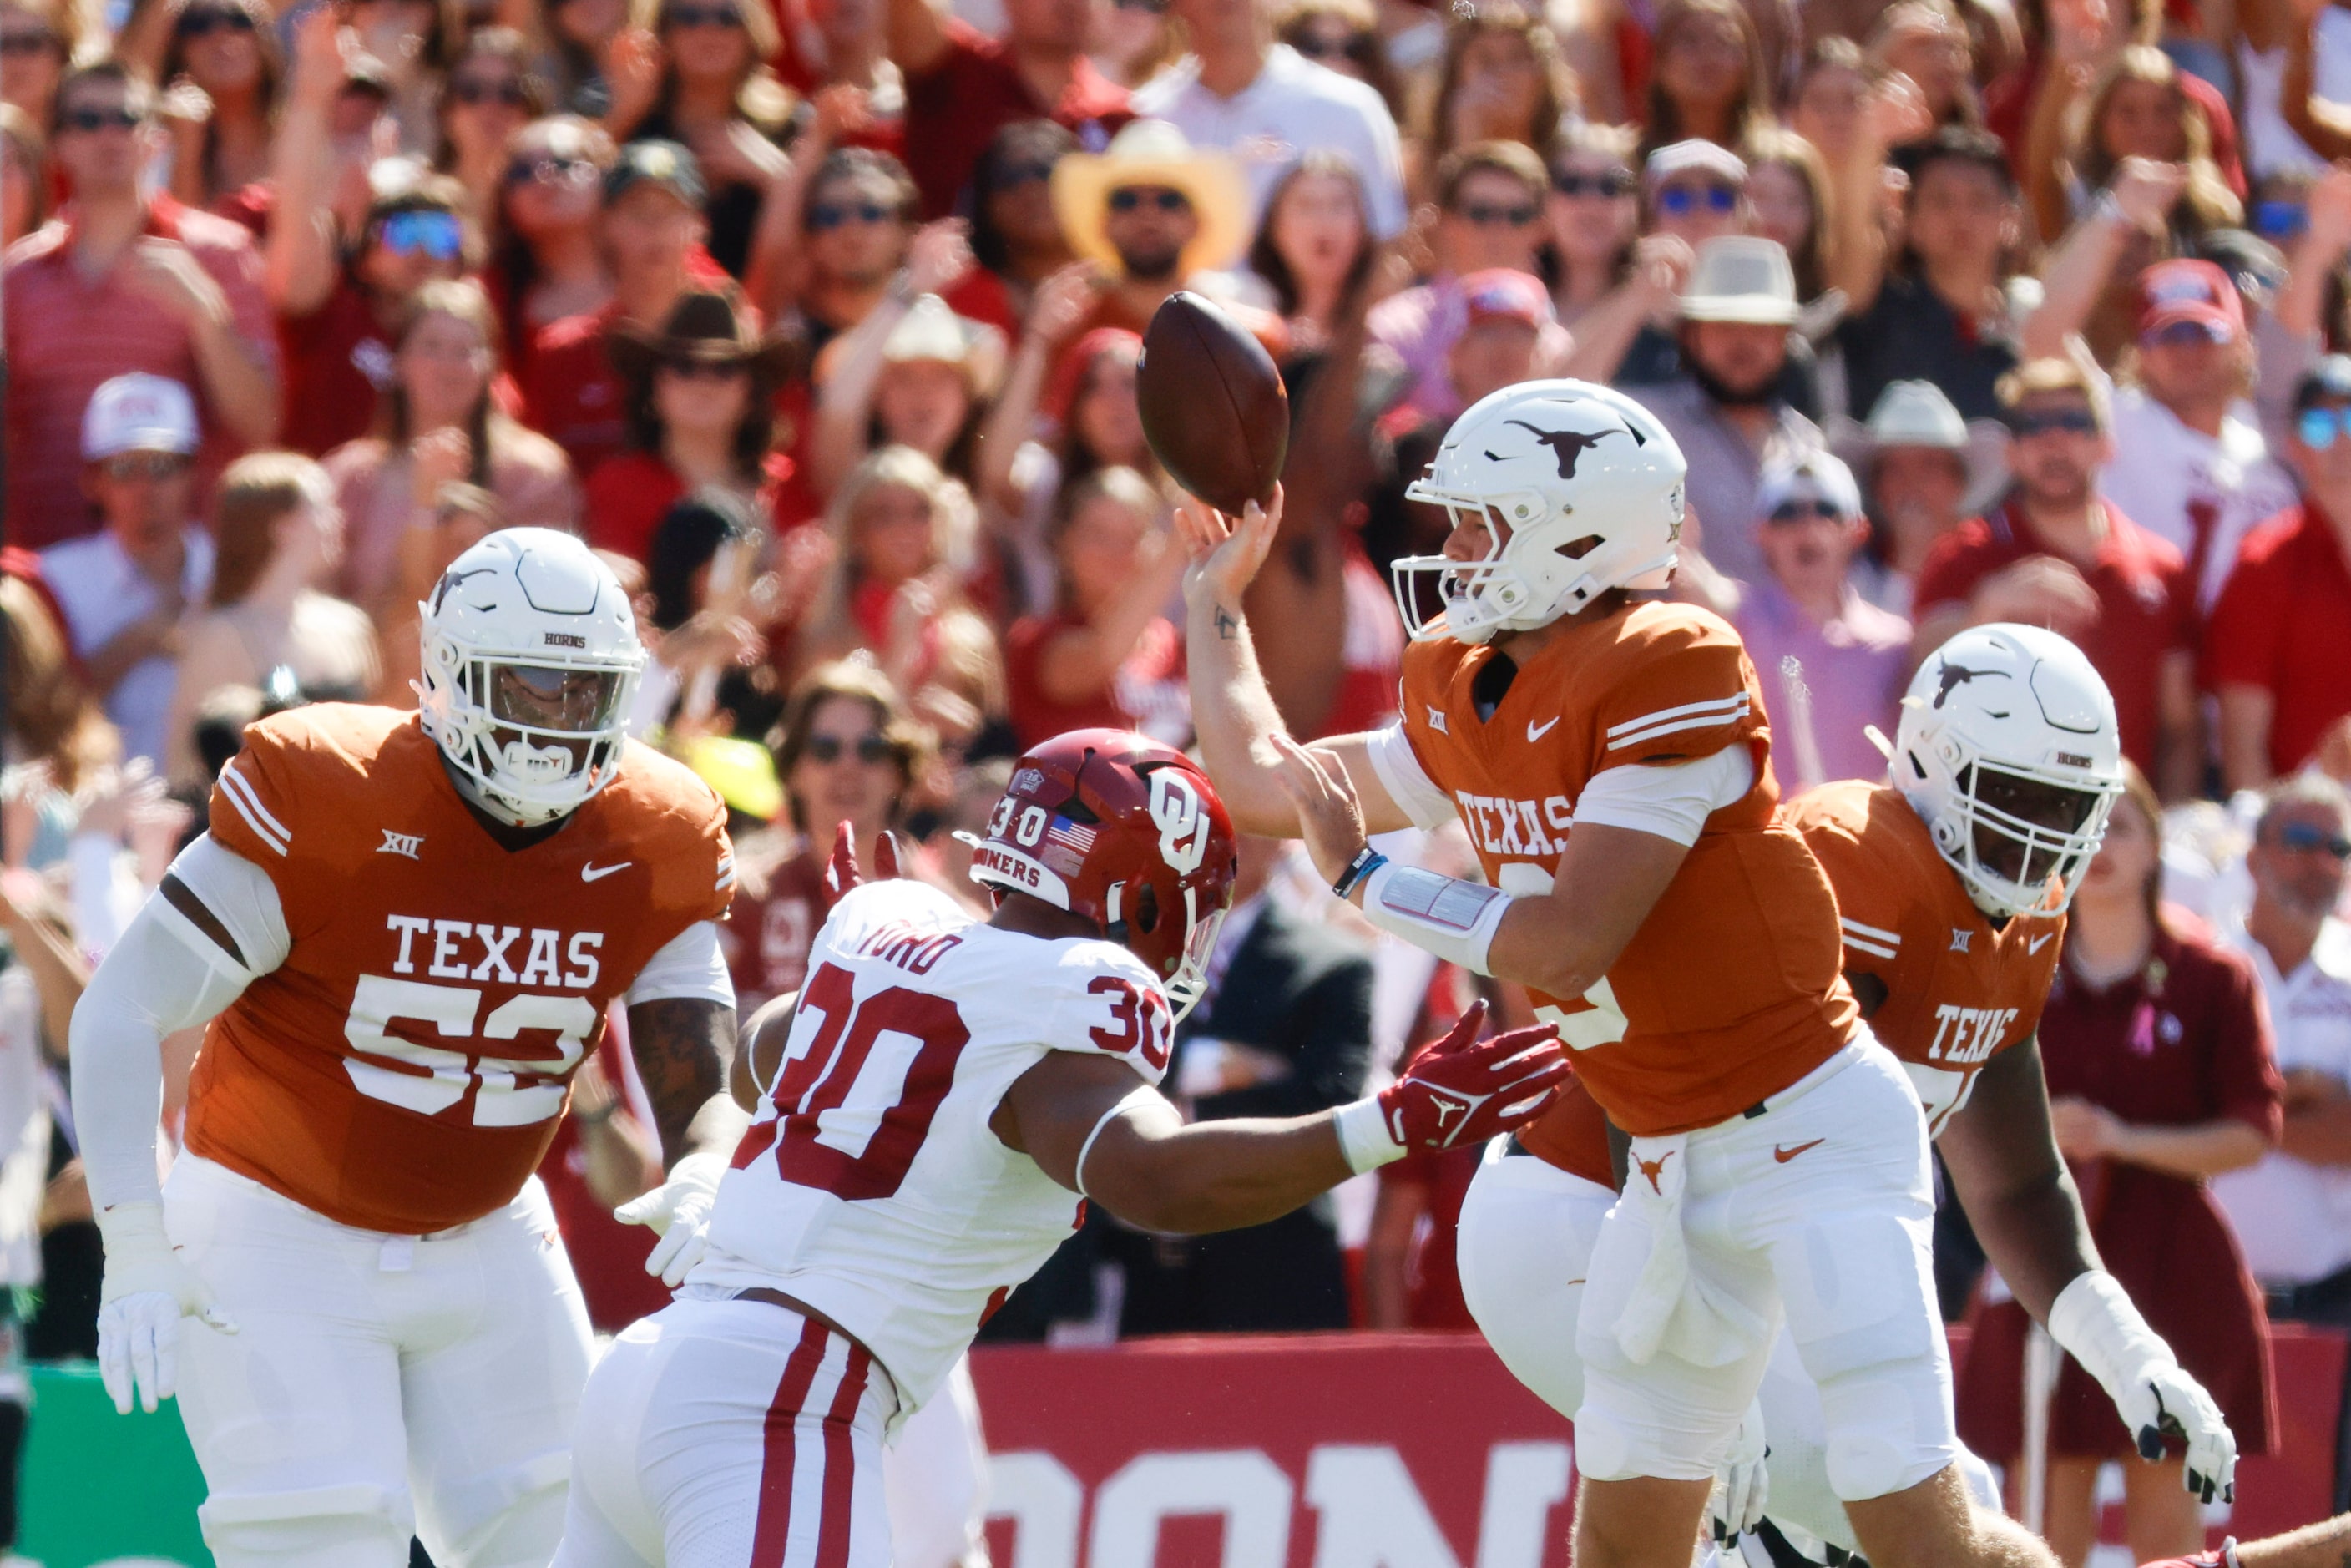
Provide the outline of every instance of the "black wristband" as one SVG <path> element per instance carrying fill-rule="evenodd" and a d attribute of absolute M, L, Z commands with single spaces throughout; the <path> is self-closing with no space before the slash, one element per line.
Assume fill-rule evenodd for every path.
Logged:
<path fill-rule="evenodd" d="M 1357 852 L 1332 885 L 1332 894 L 1343 900 L 1348 898 L 1355 887 L 1386 862 L 1386 858 L 1366 842 Z"/>

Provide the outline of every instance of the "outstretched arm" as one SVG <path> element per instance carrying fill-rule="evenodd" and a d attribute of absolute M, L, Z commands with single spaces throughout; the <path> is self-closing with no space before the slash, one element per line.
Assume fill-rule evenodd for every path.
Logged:
<path fill-rule="evenodd" d="M 1282 494 L 1277 487 L 1270 510 L 1252 505 L 1236 520 L 1188 497 L 1176 509 L 1177 528 L 1193 559 L 1185 578 L 1187 663 L 1195 727 L 1205 764 L 1236 826 L 1245 832 L 1278 837 L 1298 837 L 1298 814 L 1277 779 L 1280 758 L 1271 737 L 1286 732 L 1259 665 L 1242 602 L 1244 592 L 1264 561 L 1281 520 Z M 1357 735 L 1317 743 L 1338 760 L 1356 791 L 1368 831 L 1390 831 L 1412 825 L 1369 763 L 1364 737 Z"/>

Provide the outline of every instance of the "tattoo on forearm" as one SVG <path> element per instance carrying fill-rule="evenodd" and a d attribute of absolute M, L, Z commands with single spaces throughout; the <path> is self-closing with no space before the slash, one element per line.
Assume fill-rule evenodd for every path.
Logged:
<path fill-rule="evenodd" d="M 726 1044 L 736 1032 L 733 1008 L 713 1001 L 695 998 L 664 998 L 639 1004 L 628 1009 L 632 1057 L 655 1115 L 664 1165 L 673 1165 L 687 1149 L 687 1130 L 703 1103 L 723 1089 Z"/>
<path fill-rule="evenodd" d="M 1236 639 L 1240 626 L 1240 621 L 1226 608 L 1218 604 L 1214 611 L 1214 623 L 1220 640 L 1231 641 Z"/>

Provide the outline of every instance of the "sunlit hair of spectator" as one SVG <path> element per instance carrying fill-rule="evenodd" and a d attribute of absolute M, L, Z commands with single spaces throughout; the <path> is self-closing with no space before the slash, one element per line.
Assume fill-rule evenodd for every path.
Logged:
<path fill-rule="evenodd" d="M 1858 45 L 1849 38 L 1834 35 L 1819 39 L 1806 50 L 1784 111 L 1790 127 L 1811 141 L 1828 159 L 1834 162 L 1861 131 L 1863 108 L 1873 76 Z"/>
<path fill-rule="evenodd" d="M 233 464 L 225 474 L 211 507 L 211 528 L 215 549 L 214 574 L 208 602 L 215 610 L 238 604 L 249 594 L 284 545 L 282 524 L 304 507 L 331 507 L 335 501 L 329 478 L 319 463 L 296 453 L 272 452 L 249 455 Z"/>
<path fill-rule="evenodd" d="M 746 489 L 756 489 L 763 481 L 768 457 L 775 444 L 775 400 L 781 384 L 773 367 L 757 355 L 748 355 L 741 362 L 743 396 L 730 446 L 737 479 Z M 640 374 L 633 367 L 623 378 L 629 448 L 667 459 L 668 423 L 661 407 L 660 383 L 664 372 L 657 361 L 645 363 Z"/>
<path fill-rule="evenodd" d="M 1367 277 L 1376 254 L 1361 176 L 1345 156 L 1328 148 L 1312 151 L 1280 175 L 1270 192 L 1257 235 L 1247 256 L 1249 267 L 1271 288 L 1280 312 L 1286 319 L 1311 313 L 1325 332 L 1334 325 L 1337 312 Z"/>
<path fill-rule="evenodd" d="M 0 103 L 0 248 L 37 229 L 46 219 L 49 189 L 49 164 L 46 138 L 28 114 L 13 103 Z"/>
<path fill-rule="evenodd" d="M 914 721 L 898 688 L 868 659 L 853 657 L 820 664 L 809 671 L 791 689 L 783 717 L 768 739 L 794 825 L 821 843 L 811 845 L 819 853 L 829 850 L 832 825 L 810 822 L 807 781 L 798 776 L 815 727 L 826 709 L 838 703 L 863 707 L 888 750 L 897 779 L 897 790 L 879 828 L 892 826 L 900 820 L 904 798 L 931 761 L 933 739 L 924 727 Z"/>
<path fill-rule="evenodd" d="M 492 389 L 496 365 L 497 326 L 486 296 L 478 283 L 468 279 L 430 282 L 414 296 L 394 351 L 395 374 L 379 399 L 379 432 L 394 450 L 402 450 L 421 433 L 411 379 L 421 372 L 413 352 L 419 332 L 434 320 L 452 320 L 473 329 L 479 342 L 469 366 L 476 389 L 461 423 L 472 446 L 468 482 L 487 489 L 491 485 L 492 442 L 512 425 L 511 418 L 496 407 Z"/>
<path fill-rule="evenodd" d="M 809 183 L 802 217 L 805 225 L 807 209 L 823 204 L 831 187 L 853 181 L 878 180 L 891 187 L 887 205 L 901 222 L 910 225 L 919 217 L 920 193 L 904 164 L 888 153 L 863 147 L 843 147 L 829 152 Z"/>
<path fill-rule="evenodd" d="M 1748 200 L 1754 213 L 1753 231 L 1781 243 L 1789 253 L 1801 300 L 1813 300 L 1827 287 L 1834 231 L 1834 193 L 1828 171 L 1820 153 L 1811 143 L 1792 131 L 1771 125 L 1754 132 L 1745 154 L 1749 165 Z"/>
<path fill-rule="evenodd" d="M 1561 56 L 1555 36 L 1540 13 L 1499 4 L 1491 7 L 1458 10 L 1447 29 L 1437 89 L 1424 139 L 1433 162 L 1460 146 L 1487 141 L 1511 141 L 1540 150 L 1548 146 L 1575 99 L 1573 80 Z M 1475 114 L 1463 99 L 1472 83 L 1489 77 L 1502 83 L 1499 101 Z"/>
<path fill-rule="evenodd" d="M 1680 141 L 1698 137 L 1737 150 L 1760 125 L 1769 122 L 1771 103 L 1761 45 L 1752 19 L 1739 0 L 1668 0 L 1659 13 L 1642 155 Z"/>
<path fill-rule="evenodd" d="M 26 46 L 15 52 L 0 52 L 0 99 L 25 111 L 37 126 L 47 128 L 57 89 L 67 69 L 102 56 L 107 41 L 104 28 L 92 22 L 81 0 L 10 0 L 0 5 L 0 43 L 22 43 Z"/>
<path fill-rule="evenodd" d="M 1553 300 L 1564 316 L 1572 317 L 1623 281 L 1628 271 L 1640 221 L 1639 177 L 1632 161 L 1638 135 L 1633 129 L 1582 120 L 1562 128 L 1548 154 L 1551 192 L 1546 202 L 1552 248 L 1557 274 Z"/>
<path fill-rule="evenodd" d="M 871 453 L 853 468 L 831 500 L 824 524 L 833 537 L 832 581 L 823 597 L 844 599 L 870 582 L 882 581 L 892 587 L 942 564 L 960 570 L 969 566 L 975 543 L 971 504 L 961 485 L 925 455 L 909 446 L 892 444 Z M 893 545 L 876 550 L 870 524 L 872 505 L 884 491 L 908 492 L 923 504 L 927 530 L 920 549 L 908 549 L 901 559 Z"/>
<path fill-rule="evenodd" d="M 729 68 L 735 111 L 763 134 L 772 135 L 781 130 L 794 104 L 791 95 L 764 62 L 779 55 L 783 45 L 775 16 L 764 0 L 734 0 L 735 32 L 740 44 Z M 632 0 L 632 24 L 653 33 L 664 45 L 661 85 L 648 118 L 665 123 L 674 123 L 682 90 L 696 68 L 689 54 L 683 58 L 674 36 L 674 0 Z"/>
<path fill-rule="evenodd" d="M 1070 548 L 1073 527 L 1090 507 L 1105 501 L 1116 504 L 1139 519 L 1142 526 L 1134 538 L 1139 542 L 1165 510 L 1165 500 L 1149 480 L 1131 466 L 1116 465 L 1102 468 L 1075 484 L 1065 486 L 1056 507 L 1047 539 L 1059 565 L 1061 608 L 1085 617 L 1099 612 L 1124 583 L 1124 577 L 1085 584 L 1072 570 Z M 1134 560 L 1131 549 L 1125 565 L 1131 575 Z"/>
<path fill-rule="evenodd" d="M 120 739 L 79 676 L 62 630 L 37 591 L 20 577 L 0 573 L 0 692 L 5 692 L 5 710 L 1 714 L 11 763 L 47 763 L 53 787 L 70 795 L 89 772 L 117 759 Z"/>
<path fill-rule="evenodd" d="M 1013 121 L 1000 129 L 983 149 L 972 172 L 969 243 L 977 264 L 1011 283 L 1031 286 L 1071 255 L 1052 208 L 1050 192 L 1050 172 L 1061 158 L 1081 149 L 1075 133 L 1050 120 Z"/>
<path fill-rule="evenodd" d="M 204 205 L 233 193 L 242 183 L 223 168 L 223 121 L 235 115 L 259 135 L 266 172 L 267 136 L 286 70 L 274 19 L 260 0 L 187 0 L 176 8 L 159 78 L 168 85 L 185 76 L 211 99 L 214 112 L 204 128 L 202 155 L 195 169 L 173 172 L 175 186 L 184 193 L 200 194 Z M 232 47 L 222 49 L 215 39 L 225 31 Z M 200 25 L 207 29 L 201 41 L 192 29 Z M 242 17 L 242 26 L 224 18 Z"/>
<path fill-rule="evenodd" d="M 557 115 L 532 122 L 513 140 L 499 189 L 496 230 L 499 236 L 495 263 L 510 361 L 537 329 L 574 310 L 538 308 L 538 290 L 544 278 L 540 253 L 543 246 L 563 238 L 595 252 L 597 220 L 602 209 L 601 182 L 617 159 L 617 146 L 601 124 L 572 115 Z"/>
<path fill-rule="evenodd" d="M 503 174 L 510 144 L 523 128 L 550 110 L 549 85 L 536 73 L 528 39 L 513 27 L 493 26 L 474 31 L 451 68 L 439 102 L 439 143 L 434 167 L 463 180 L 477 204 L 477 214 L 486 223 L 496 217 L 496 183 Z"/>
<path fill-rule="evenodd" d="M 1318 64 L 1366 83 L 1379 92 L 1392 118 L 1402 120 L 1405 113 L 1402 88 L 1378 29 L 1376 12 L 1367 0 L 1295 0 L 1277 16 L 1276 38 Z"/>
<path fill-rule="evenodd" d="M 2213 158 L 2211 129 L 2203 111 L 2180 88 L 2179 68 L 2158 47 L 2137 44 L 2127 47 L 2102 70 L 2076 107 L 2070 137 L 2072 172 L 2085 195 L 2106 188 L 2122 159 L 2130 155 L 2188 164 L 2188 184 L 2172 219 L 2175 230 L 2190 234 L 2241 225 L 2242 208 Z"/>
<path fill-rule="evenodd" d="M 1971 74 L 1971 44 L 1966 26 L 1946 0 L 1903 0 L 1882 13 L 1870 35 L 1868 59 L 1878 72 L 1901 72 L 1919 88 L 1936 124 L 1981 125 L 1983 113 Z"/>

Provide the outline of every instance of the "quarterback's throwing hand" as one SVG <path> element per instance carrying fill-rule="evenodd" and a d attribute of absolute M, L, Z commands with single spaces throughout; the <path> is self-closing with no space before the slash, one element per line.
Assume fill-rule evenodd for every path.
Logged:
<path fill-rule="evenodd" d="M 105 1258 L 99 1321 L 99 1359 L 102 1383 L 119 1414 L 129 1415 L 135 1394 L 142 1409 L 151 1413 L 175 1393 L 179 1320 L 193 1314 L 220 1332 L 234 1333 L 236 1326 L 215 1307 L 212 1292 L 173 1249 L 166 1235 L 160 1204 L 146 1202 L 120 1204 L 99 1215 Z"/>
<path fill-rule="evenodd" d="M 1280 523 L 1284 501 L 1281 486 L 1277 486 L 1270 504 L 1262 507 L 1252 501 L 1238 517 L 1229 517 L 1188 496 L 1180 500 L 1175 510 L 1176 530 L 1190 560 L 1184 578 L 1187 601 L 1206 595 L 1238 615 L 1240 596 L 1260 570 Z"/>
<path fill-rule="evenodd" d="M 713 1153 L 698 1153 L 680 1158 L 664 1185 L 614 1209 L 614 1217 L 622 1223 L 646 1225 L 661 1237 L 645 1261 L 645 1270 L 674 1289 L 681 1284 L 706 1250 L 708 1218 L 727 1165 L 725 1156 Z"/>
<path fill-rule="evenodd" d="M 1482 1001 L 1473 1004 L 1447 1036 L 1425 1047 L 1408 1061 L 1395 1082 L 1376 1095 L 1385 1126 L 1395 1142 L 1405 1148 L 1440 1149 L 1476 1145 L 1527 1123 L 1545 1109 L 1572 1071 L 1553 1025 L 1542 1024 L 1478 1040 L 1487 1010 Z"/>

